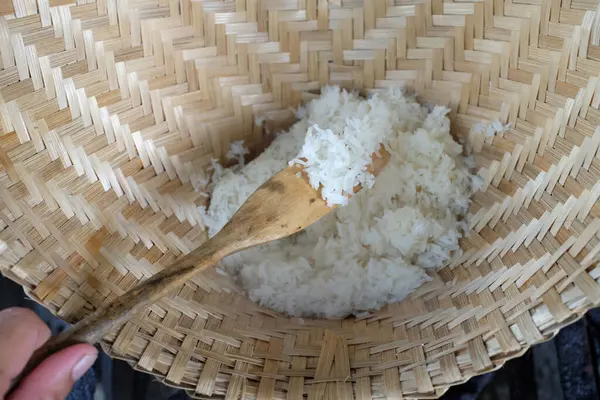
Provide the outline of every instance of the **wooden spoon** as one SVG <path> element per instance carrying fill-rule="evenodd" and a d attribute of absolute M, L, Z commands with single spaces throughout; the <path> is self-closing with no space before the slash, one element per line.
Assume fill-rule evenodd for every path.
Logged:
<path fill-rule="evenodd" d="M 305 177 L 301 180 L 296 174 L 303 171 L 300 167 L 294 166 L 283 169 L 256 190 L 233 216 L 220 232 L 193 251 L 117 298 L 109 304 L 101 307 L 59 335 L 51 339 L 35 353 L 22 375 L 28 373 L 44 359 L 50 355 L 72 344 L 84 342 L 94 344 L 100 341 L 107 333 L 123 324 L 148 305 L 156 302 L 206 268 L 212 266 L 225 257 L 245 249 L 272 241 L 297 233 L 332 211 L 336 207 L 328 207 L 318 191 L 312 188 Z M 374 156 L 370 171 L 376 176 L 389 160 L 389 154 L 382 148 L 379 156 Z"/>

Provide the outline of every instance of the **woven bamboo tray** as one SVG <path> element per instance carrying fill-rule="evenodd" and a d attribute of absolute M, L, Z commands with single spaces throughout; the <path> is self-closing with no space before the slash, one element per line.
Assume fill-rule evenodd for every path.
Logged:
<path fill-rule="evenodd" d="M 330 321 L 287 318 L 250 303 L 228 278 L 209 270 L 131 320 L 123 328 L 105 338 L 103 350 L 170 384 L 187 389 L 192 396 L 234 399 L 310 399 L 433 398 L 473 376 L 496 368 L 547 338 L 600 302 L 596 257 L 600 251 L 600 153 L 600 33 L 597 0 L 493 0 L 456 2 L 437 0 L 238 0 L 234 1 L 146 0 L 5 0 L 0 2 L 0 166 L 1 273 L 21 284 L 33 298 L 67 321 L 75 321 L 155 273 L 206 240 L 197 208 L 207 200 L 193 188 L 203 187 L 210 158 L 223 156 L 234 139 L 259 148 L 270 134 L 293 123 L 291 110 L 327 83 L 368 90 L 400 84 L 419 93 L 421 100 L 451 106 L 454 133 L 464 138 L 473 152 L 486 189 L 474 195 L 470 223 L 473 232 L 462 244 L 465 256 L 403 302 L 361 318 Z M 486 120 L 512 124 L 509 130 L 491 135 L 471 129 Z"/>

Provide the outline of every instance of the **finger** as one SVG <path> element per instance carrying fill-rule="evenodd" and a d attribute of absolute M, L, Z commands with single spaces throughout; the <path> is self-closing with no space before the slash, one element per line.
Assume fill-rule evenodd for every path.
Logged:
<path fill-rule="evenodd" d="M 53 399 L 63 399 L 68 395 L 72 388 L 75 381 L 85 374 L 85 373 L 93 364 L 97 357 L 97 350 L 92 346 L 88 344 L 77 344 L 52 355 L 45 360 L 27 376 L 23 380 L 7 400 L 30 400 Z"/>
<path fill-rule="evenodd" d="M 17 376 L 24 367 L 34 351 L 40 347 L 50 336 L 50 331 L 47 326 L 43 323 L 35 313 L 28 309 L 22 308 L 10 308 L 0 312 L 0 398 L 2 398 L 10 386 L 11 380 Z"/>

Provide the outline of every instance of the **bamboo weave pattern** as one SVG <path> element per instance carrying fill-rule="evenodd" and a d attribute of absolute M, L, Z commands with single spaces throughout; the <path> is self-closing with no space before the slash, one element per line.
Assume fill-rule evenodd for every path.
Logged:
<path fill-rule="evenodd" d="M 234 0 L 9 0 L 0 2 L 0 272 L 21 284 L 31 297 L 65 320 L 74 321 L 150 276 L 202 243 L 206 238 L 197 208 L 207 201 L 198 190 L 204 187 L 211 158 L 222 157 L 235 139 L 259 148 L 267 136 L 293 123 L 291 108 L 314 96 L 325 83 L 367 90 L 400 85 L 417 92 L 423 101 L 450 105 L 455 133 L 471 147 L 486 189 L 474 195 L 470 223 L 472 234 L 463 242 L 464 256 L 403 302 L 363 317 L 329 321 L 286 318 L 250 303 L 229 279 L 210 270 L 151 307 L 104 340 L 103 349 L 170 384 L 187 389 L 191 396 L 232 399 L 309 399 L 434 398 L 472 376 L 499 367 L 600 303 L 599 269 L 600 237 L 600 11 L 596 0 Z M 498 134 L 471 128 L 494 121 L 512 126 Z"/>

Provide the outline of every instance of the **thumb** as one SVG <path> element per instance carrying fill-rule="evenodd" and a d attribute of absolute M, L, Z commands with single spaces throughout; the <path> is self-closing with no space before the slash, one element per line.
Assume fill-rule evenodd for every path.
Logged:
<path fill-rule="evenodd" d="M 8 399 L 9 400 L 63 399 L 67 397 L 72 388 L 75 381 L 85 374 L 86 371 L 92 366 L 96 359 L 98 354 L 97 350 L 92 346 L 88 344 L 78 344 L 67 348 L 49 357 L 45 360 L 27 376 L 23 380 Z"/>

